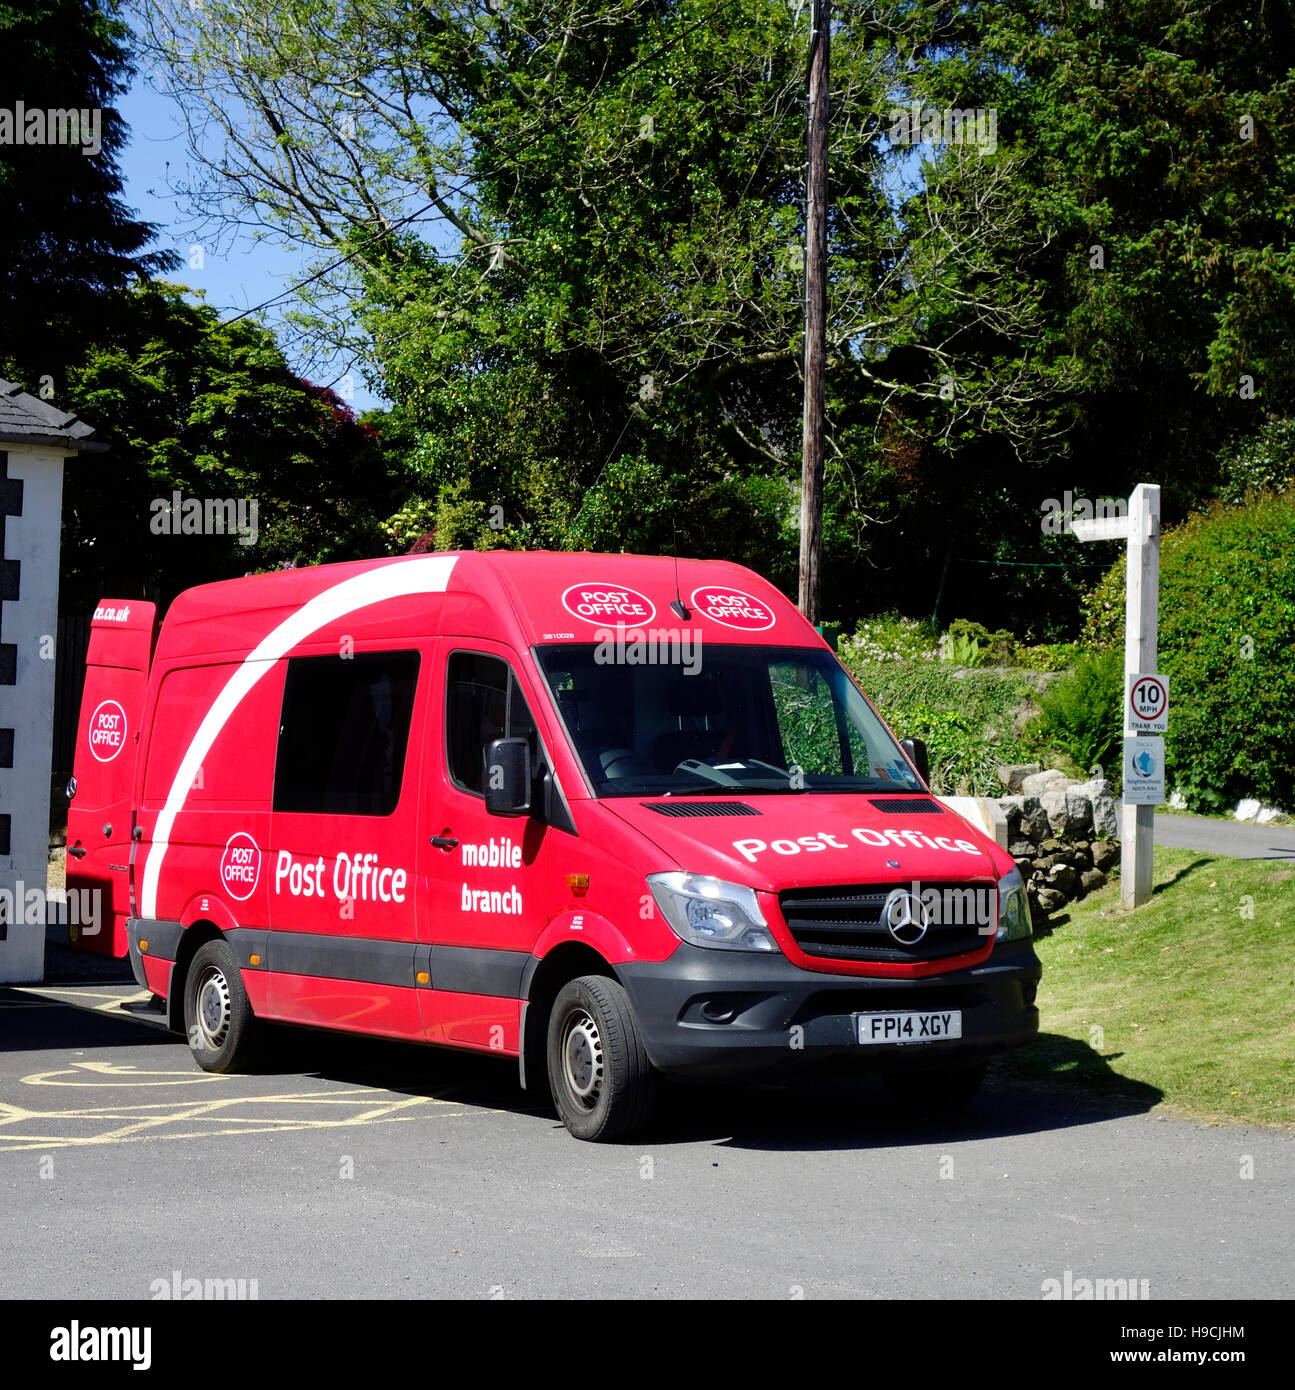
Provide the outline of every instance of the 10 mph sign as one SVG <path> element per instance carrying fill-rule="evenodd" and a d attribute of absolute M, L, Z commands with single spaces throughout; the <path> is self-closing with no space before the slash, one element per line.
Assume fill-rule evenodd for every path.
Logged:
<path fill-rule="evenodd" d="M 1168 709 L 1168 677 L 1151 673 L 1132 674 L 1126 678 L 1125 733 L 1167 733 Z"/>

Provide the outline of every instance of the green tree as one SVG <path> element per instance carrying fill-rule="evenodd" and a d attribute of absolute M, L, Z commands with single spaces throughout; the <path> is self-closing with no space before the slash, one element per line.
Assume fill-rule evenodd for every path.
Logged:
<path fill-rule="evenodd" d="M 1047 284 L 1050 309 L 1081 372 L 1067 471 L 1122 495 L 1138 480 L 1153 479 L 1168 487 L 1168 505 L 1180 513 L 1217 484 L 1219 447 L 1232 433 L 1257 431 L 1265 413 L 1290 411 L 1295 375 L 1287 345 L 1295 328 L 1295 165 L 1289 156 L 1295 127 L 1295 32 L 1286 0 L 1251 6 L 1195 6 L 1172 0 L 1099 8 L 1059 0 L 964 5 L 935 38 L 917 81 L 935 102 L 951 100 L 970 84 L 998 109 L 1000 138 L 1026 160 L 1019 193 L 1035 229 L 1027 243 L 1032 264 Z"/>
<path fill-rule="evenodd" d="M 128 134 L 114 105 L 132 71 L 127 50 L 128 26 L 116 15 L 116 5 L 95 0 L 26 0 L 20 5 L 0 3 L 0 46 L 5 72 L 3 101 L 7 116 L 19 126 L 0 147 L 0 321 L 5 329 L 0 349 L 0 373 L 39 391 L 42 377 L 49 377 L 55 399 L 62 396 L 61 368 L 73 346 L 105 332 L 115 302 L 109 293 L 136 277 L 171 269 L 178 263 L 174 253 L 147 249 L 156 228 L 135 219 L 122 201 L 118 158 Z M 67 143 L 73 127 L 63 116 L 63 144 L 51 143 L 60 130 L 47 128 L 46 112 L 91 112 L 89 128 Z"/>
<path fill-rule="evenodd" d="M 147 39 L 189 115 L 194 152 L 207 171 L 194 195 L 319 249 L 333 269 L 311 284 L 305 313 L 317 332 L 365 352 L 399 416 L 419 434 L 416 461 L 442 543 L 667 548 L 742 558 L 793 585 L 800 440 L 801 205 L 808 12 L 783 0 L 685 0 L 650 6 L 619 0 L 366 4 L 207 4 L 189 15 L 153 0 Z M 918 195 L 902 196 L 905 156 L 879 138 L 908 52 L 938 5 L 844 8 L 833 41 L 828 517 L 829 593 L 846 606 L 874 522 L 887 516 L 918 417 L 937 441 L 989 429 L 1026 452 L 1046 430 L 1055 377 L 1034 367 L 1039 299 L 1022 280 L 1000 276 L 994 248 L 1020 238 L 1012 169 L 981 151 L 951 151 Z M 943 331 L 952 302 L 959 306 L 959 334 Z"/>
<path fill-rule="evenodd" d="M 387 453 L 373 424 L 361 423 L 334 393 L 295 377 L 270 333 L 248 320 L 223 325 L 213 309 L 186 301 L 182 287 L 147 281 L 123 293 L 113 312 L 116 327 L 110 343 L 90 346 L 70 368 L 66 406 L 91 421 L 111 451 L 69 465 L 64 504 L 64 604 L 71 611 L 83 609 L 103 593 L 143 594 L 165 601 L 188 585 L 283 565 L 365 557 L 388 548 L 381 524 L 407 492 L 397 461 Z M 177 490 L 186 498 L 241 500 L 249 532 L 255 503 L 256 540 L 246 545 L 238 535 L 174 534 L 178 519 L 161 510 Z"/>

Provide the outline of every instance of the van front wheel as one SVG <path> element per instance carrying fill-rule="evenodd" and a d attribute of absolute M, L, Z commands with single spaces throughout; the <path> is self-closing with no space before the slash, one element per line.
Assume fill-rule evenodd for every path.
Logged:
<path fill-rule="evenodd" d="M 558 994 L 550 1013 L 547 1044 L 547 1069 L 553 1101 L 563 1122 L 575 1137 L 591 1141 L 607 1141 L 631 1137 L 646 1124 L 655 1102 L 657 1075 L 645 1051 L 625 990 L 618 982 L 601 976 L 582 976 L 567 983 Z"/>
<path fill-rule="evenodd" d="M 184 995 L 184 1018 L 186 1034 L 193 1056 L 202 1068 L 211 1072 L 230 1072 L 244 1069 L 250 1062 L 255 1040 L 255 1020 L 242 980 L 237 957 L 232 947 L 222 939 L 204 943 L 196 952 L 186 975 Z"/>

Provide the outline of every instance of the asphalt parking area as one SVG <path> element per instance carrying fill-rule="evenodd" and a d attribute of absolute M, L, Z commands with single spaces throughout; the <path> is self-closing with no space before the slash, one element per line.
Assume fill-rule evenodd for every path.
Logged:
<path fill-rule="evenodd" d="M 573 1140 L 540 1099 L 517 1088 L 514 1065 L 490 1057 L 299 1030 L 278 1030 L 262 1071 L 221 1077 L 202 1072 L 132 983 L 101 981 L 0 988 L 0 1201 L 6 1214 L 0 1297 L 145 1299 L 188 1278 L 243 1281 L 258 1297 L 615 1298 L 1040 1298 L 1047 1282 L 1066 1276 L 1146 1281 L 1150 1298 L 1291 1298 L 1295 1285 L 1287 1232 L 1295 1226 L 1295 1137 L 1244 1126 L 1207 1127 L 1163 1114 L 1148 1100 L 1105 1108 L 998 1079 L 962 1120 L 915 1122 L 898 1116 L 875 1081 L 823 1081 L 796 1087 L 678 1091 L 649 1135 L 632 1145 L 589 1145 Z"/>
<path fill-rule="evenodd" d="M 28 1045 L 21 1057 L 51 1048 L 39 1068 L 18 1076 L 0 1052 L 5 1093 L 0 1101 L 0 1152 L 117 1145 L 145 1140 L 180 1140 L 306 1130 L 324 1130 L 407 1121 L 415 1110 L 434 1111 L 439 1119 L 466 1112 L 435 1093 L 406 1095 L 383 1086 L 358 1085 L 327 1078 L 283 1077 L 276 1068 L 267 1074 L 225 1075 L 204 1072 L 194 1064 L 184 1044 L 166 1029 L 159 1013 L 148 1009 L 149 993 L 131 985 L 99 984 L 19 987 L 0 991 L 0 1020 L 24 1024 Z M 286 1031 L 276 1040 L 283 1061 L 291 1064 L 294 1042 Z M 329 1051 L 344 1040 L 328 1038 Z"/>

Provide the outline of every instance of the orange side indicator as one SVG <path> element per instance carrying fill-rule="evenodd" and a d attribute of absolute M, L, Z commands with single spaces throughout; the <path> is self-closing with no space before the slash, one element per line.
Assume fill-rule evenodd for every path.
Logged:
<path fill-rule="evenodd" d="M 565 881 L 567 886 L 575 896 L 583 896 L 588 890 L 590 883 L 590 875 L 574 873 L 566 875 Z"/>
<path fill-rule="evenodd" d="M 141 952 L 148 950 L 148 944 L 147 940 L 141 940 L 139 944 Z"/>
<path fill-rule="evenodd" d="M 430 980 L 429 972 L 424 971 L 419 971 L 416 975 L 417 984 L 428 984 Z"/>
<path fill-rule="evenodd" d="M 253 966 L 259 966 L 261 963 L 261 956 L 258 954 L 251 954 L 249 958 L 249 963 Z"/>

